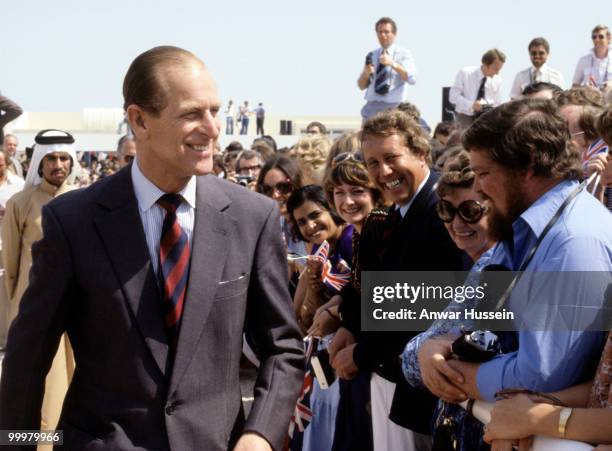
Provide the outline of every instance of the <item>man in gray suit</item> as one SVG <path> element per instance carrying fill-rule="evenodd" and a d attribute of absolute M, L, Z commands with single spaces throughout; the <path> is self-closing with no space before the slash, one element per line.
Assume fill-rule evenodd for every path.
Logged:
<path fill-rule="evenodd" d="M 64 430 L 64 449 L 222 450 L 264 450 L 281 448 L 301 384 L 303 360 L 302 348 L 286 285 L 286 254 L 281 239 L 279 213 L 273 201 L 211 176 L 213 147 L 220 128 L 217 117 L 219 101 L 214 81 L 203 63 L 188 51 L 174 47 L 156 47 L 135 58 L 124 79 L 124 106 L 139 149 L 134 163 L 85 190 L 67 194 L 48 204 L 43 211 L 44 238 L 33 246 L 33 266 L 18 316 L 10 329 L 0 388 L 0 429 L 38 429 L 45 377 L 63 331 L 67 332 L 74 348 L 76 370 L 66 397 L 58 429 Z M 251 412 L 245 423 L 241 405 L 239 369 L 243 331 L 254 341 L 261 363 Z"/>

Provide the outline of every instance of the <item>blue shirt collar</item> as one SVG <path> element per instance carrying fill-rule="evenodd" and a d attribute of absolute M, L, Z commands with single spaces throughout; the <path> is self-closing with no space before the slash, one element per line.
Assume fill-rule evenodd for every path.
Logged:
<path fill-rule="evenodd" d="M 569 195 L 578 185 L 578 181 L 564 180 L 556 185 L 541 196 L 526 210 L 515 221 L 512 226 L 515 234 L 522 225 L 526 224 L 531 230 L 536 237 L 540 236 L 546 226 Z"/>

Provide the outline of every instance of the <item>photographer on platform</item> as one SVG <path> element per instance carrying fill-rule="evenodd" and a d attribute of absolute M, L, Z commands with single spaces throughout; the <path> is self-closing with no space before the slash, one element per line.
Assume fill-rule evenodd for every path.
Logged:
<path fill-rule="evenodd" d="M 484 111 L 501 104 L 501 92 L 502 78 L 498 75 L 504 65 L 506 58 L 505 54 L 497 49 L 491 49 L 483 54 L 480 67 L 472 66 L 465 67 L 457 74 L 454 84 L 450 90 L 449 101 L 455 105 L 456 115 L 456 120 L 461 128 L 465 129 Z"/>

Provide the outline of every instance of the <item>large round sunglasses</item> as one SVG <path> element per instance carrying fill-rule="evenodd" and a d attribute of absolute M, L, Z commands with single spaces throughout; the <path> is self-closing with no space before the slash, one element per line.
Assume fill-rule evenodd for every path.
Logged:
<path fill-rule="evenodd" d="M 280 182 L 272 186 L 264 184 L 261 185 L 261 193 L 267 196 L 270 198 L 276 189 L 281 195 L 286 195 L 291 194 L 294 188 L 293 182 L 288 181 Z"/>
<path fill-rule="evenodd" d="M 437 212 L 440 219 L 444 222 L 449 223 L 453 221 L 456 214 L 465 222 L 469 224 L 473 224 L 479 221 L 483 216 L 487 209 L 486 206 L 475 200 L 467 200 L 461 203 L 458 207 L 454 207 L 449 201 L 443 200 L 439 200 L 437 206 Z"/>

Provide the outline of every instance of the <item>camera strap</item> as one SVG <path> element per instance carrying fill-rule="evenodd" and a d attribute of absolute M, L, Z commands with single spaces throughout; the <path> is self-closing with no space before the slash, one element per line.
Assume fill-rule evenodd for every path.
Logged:
<path fill-rule="evenodd" d="M 534 244 L 527 254 L 516 274 L 503 294 L 496 305 L 495 311 L 499 311 L 504 305 L 508 299 L 512 291 L 522 276 L 523 273 L 532 260 L 538 248 L 548 233 L 560 218 L 562 214 L 571 201 L 588 185 L 593 181 L 597 174 L 598 173 L 594 173 L 588 178 L 581 182 L 579 186 L 570 193 L 547 224 Z"/>

